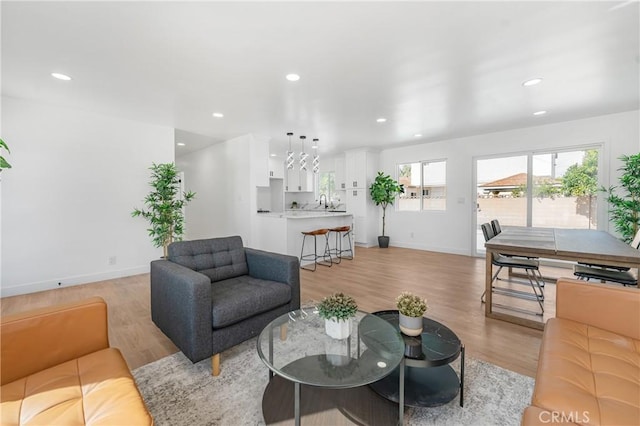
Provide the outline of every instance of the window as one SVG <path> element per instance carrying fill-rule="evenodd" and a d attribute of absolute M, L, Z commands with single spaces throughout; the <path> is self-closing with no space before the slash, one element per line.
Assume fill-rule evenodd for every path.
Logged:
<path fill-rule="evenodd" d="M 442 210 L 446 210 L 446 160 L 440 160 L 436 161 L 426 161 L 414 163 L 400 164 L 398 168 L 399 183 L 404 185 L 405 193 L 399 195 L 398 206 L 399 211 Z"/>
<path fill-rule="evenodd" d="M 335 189 L 335 172 L 331 171 L 332 172 L 322 172 L 318 174 L 318 181 L 316 199 L 320 200 L 319 199 L 320 195 L 324 194 L 327 198 L 328 203 L 336 205 L 340 203 L 340 201 Z"/>
<path fill-rule="evenodd" d="M 569 148 L 564 150 L 544 151 L 476 160 L 477 209 L 476 214 L 476 254 L 484 252 L 484 239 L 480 228 L 481 224 L 497 218 L 502 226 L 525 226 L 557 228 L 597 229 L 597 216 L 598 166 L 600 151 L 598 145 L 581 149 Z"/>

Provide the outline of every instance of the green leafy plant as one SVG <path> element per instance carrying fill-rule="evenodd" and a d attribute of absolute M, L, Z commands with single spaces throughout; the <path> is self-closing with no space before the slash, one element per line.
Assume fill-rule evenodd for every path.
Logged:
<path fill-rule="evenodd" d="M 195 193 L 190 191 L 182 193 L 182 199 L 179 198 L 180 180 L 175 164 L 171 163 L 158 164 L 153 163 L 149 170 L 151 170 L 151 180 L 149 184 L 153 189 L 144 200 L 147 210 L 136 208 L 132 213 L 133 217 L 142 216 L 150 222 L 149 234 L 155 247 L 163 247 L 165 258 L 167 255 L 167 246 L 175 240 L 181 240 L 184 230 L 184 222 L 183 207 L 195 197 Z"/>
<path fill-rule="evenodd" d="M 620 186 L 612 186 L 608 189 L 602 187 L 600 191 L 607 192 L 608 196 L 606 200 L 609 204 L 610 219 L 613 223 L 616 229 L 621 235 L 623 241 L 630 243 L 633 239 L 640 225 L 640 153 L 632 155 L 624 155 L 618 158 L 623 162 L 623 166 L 617 170 L 623 172 L 619 179 Z"/>
<path fill-rule="evenodd" d="M 325 319 L 340 321 L 340 320 L 344 321 L 355 316 L 357 311 L 358 307 L 354 298 L 342 293 L 335 293 L 324 298 L 317 306 L 319 316 Z"/>
<path fill-rule="evenodd" d="M 422 299 L 415 295 L 410 292 L 402 292 L 396 299 L 396 304 L 398 309 L 401 314 L 411 317 L 422 317 L 424 313 L 428 308 L 426 299 Z"/>
<path fill-rule="evenodd" d="M 382 225 L 382 236 L 385 236 L 386 209 L 389 204 L 393 204 L 397 195 L 404 192 L 404 186 L 382 172 L 379 171 L 374 181 L 369 188 L 371 197 L 374 203 L 381 206 L 383 210 Z"/>
<path fill-rule="evenodd" d="M 12 167 L 1 154 L 0 157 L 0 172 L 4 169 L 8 169 Z M 6 143 L 0 138 L 0 153 L 2 149 L 3 149 L 10 153 L 10 151 Z"/>

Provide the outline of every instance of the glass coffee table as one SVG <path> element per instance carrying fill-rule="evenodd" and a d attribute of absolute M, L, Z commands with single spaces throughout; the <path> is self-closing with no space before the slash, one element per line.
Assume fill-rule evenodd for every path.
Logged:
<path fill-rule="evenodd" d="M 432 319 L 423 317 L 423 331 L 421 335 L 413 337 L 402 335 L 406 346 L 405 362 L 392 373 L 381 380 L 369 386 L 380 395 L 397 403 L 400 397 L 398 378 L 403 375 L 405 384 L 403 399 L 405 405 L 416 407 L 432 407 L 442 405 L 449 402 L 459 395 L 459 405 L 463 407 L 465 349 L 461 341 L 453 331 L 444 325 Z M 386 321 L 399 331 L 399 315 L 397 310 L 378 311 L 371 314 Z M 460 378 L 449 364 L 460 357 Z"/>
<path fill-rule="evenodd" d="M 350 338 L 338 340 L 330 337 L 325 333 L 324 319 L 320 318 L 315 308 L 304 308 L 278 317 L 264 328 L 257 340 L 258 355 L 268 367 L 270 380 L 263 399 L 263 413 L 266 419 L 274 414 L 286 410 L 278 404 L 291 403 L 276 386 L 272 386 L 277 379 L 282 383 L 293 382 L 293 415 L 296 425 L 300 425 L 301 411 L 301 385 L 305 385 L 305 396 L 319 387 L 321 392 L 312 397 L 314 403 L 321 403 L 320 399 L 328 399 L 321 395 L 332 395 L 328 398 L 339 404 L 352 396 L 342 396 L 337 390 L 358 388 L 379 399 L 379 397 L 365 386 L 386 377 L 404 362 L 405 344 L 398 330 L 387 321 L 374 315 L 358 312 L 352 322 Z M 397 420 L 402 424 L 404 412 L 404 405 L 400 399 Z M 264 403 L 267 396 L 274 396 L 269 403 Z M 379 401 L 374 401 L 370 406 L 380 406 Z M 333 389 L 329 393 L 322 389 Z M 397 380 L 404 380 L 402 375 Z"/>

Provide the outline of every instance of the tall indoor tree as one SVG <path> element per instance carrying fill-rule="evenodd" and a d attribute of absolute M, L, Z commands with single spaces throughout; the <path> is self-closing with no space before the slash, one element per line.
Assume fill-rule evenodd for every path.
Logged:
<path fill-rule="evenodd" d="M 632 155 L 624 155 L 618 158 L 623 162 L 623 166 L 618 169 L 622 173 L 619 179 L 620 186 L 612 186 L 608 189 L 602 188 L 600 189 L 608 194 L 607 199 L 609 206 L 610 219 L 613 223 L 616 229 L 621 235 L 623 240 L 628 243 L 632 241 L 640 225 L 640 153 Z"/>
<path fill-rule="evenodd" d="M 3 169 L 7 169 L 12 167 L 1 154 L 0 157 L 0 173 Z M 7 151 L 7 153 L 11 153 L 6 143 L 0 137 L 0 155 L 2 150 L 3 149 Z"/>
<path fill-rule="evenodd" d="M 382 223 L 382 236 L 378 236 L 379 247 L 384 248 L 388 247 L 389 243 L 389 237 L 385 236 L 386 209 L 389 204 L 393 204 L 397 195 L 404 192 L 404 186 L 400 184 L 389 175 L 385 175 L 382 171 L 378 173 L 374 181 L 370 187 L 370 196 L 375 204 L 381 206 L 383 210 Z"/>
<path fill-rule="evenodd" d="M 183 208 L 195 197 L 195 193 L 190 191 L 180 193 L 180 176 L 174 163 L 163 163 L 159 164 L 153 163 L 149 170 L 151 170 L 151 179 L 149 183 L 153 190 L 147 196 L 144 201 L 147 210 L 135 208 L 132 213 L 133 217 L 141 216 L 148 220 L 150 225 L 148 229 L 149 234 L 155 247 L 163 247 L 165 258 L 168 254 L 166 249 L 171 242 L 181 240 L 184 232 L 184 219 Z"/>

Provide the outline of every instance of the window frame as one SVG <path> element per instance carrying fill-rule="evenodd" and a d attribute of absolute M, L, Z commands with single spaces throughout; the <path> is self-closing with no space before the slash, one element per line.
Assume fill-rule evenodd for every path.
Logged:
<path fill-rule="evenodd" d="M 401 209 L 399 201 L 400 195 L 396 197 L 397 202 L 395 204 L 395 211 L 404 213 L 413 212 L 413 213 L 420 212 L 447 212 L 448 166 L 447 168 L 448 158 L 440 158 L 408 162 L 400 162 L 396 163 L 395 170 L 396 180 L 400 180 L 400 166 L 419 164 L 420 176 L 420 186 L 416 193 L 416 194 L 420 194 L 420 199 L 419 208 L 415 210 L 409 210 Z M 425 165 L 434 163 L 444 163 L 445 170 L 444 183 L 444 208 L 425 208 L 425 198 L 424 191 L 425 193 L 424 171 Z M 425 190 L 429 193 L 433 192 L 428 189 Z"/>

